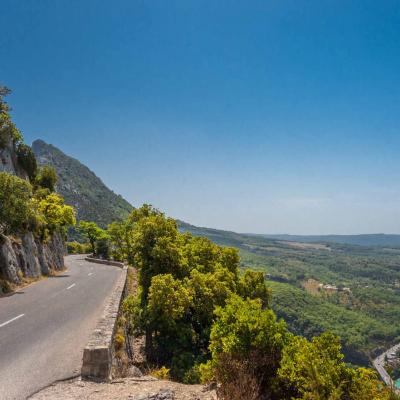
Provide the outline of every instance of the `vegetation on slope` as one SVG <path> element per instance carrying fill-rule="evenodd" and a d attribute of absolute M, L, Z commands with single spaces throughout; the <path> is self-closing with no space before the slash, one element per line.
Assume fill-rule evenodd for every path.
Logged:
<path fill-rule="evenodd" d="M 55 169 L 58 179 L 56 191 L 64 197 L 66 203 L 74 207 L 77 211 L 77 220 L 82 220 L 95 221 L 100 227 L 104 228 L 113 221 L 125 219 L 133 208 L 127 201 L 106 187 L 102 181 L 88 168 L 75 159 L 66 155 L 57 148 L 40 140 L 36 140 L 32 146 L 39 165 L 43 166 L 48 165 Z"/>
<path fill-rule="evenodd" d="M 327 400 L 396 399 L 395 395 L 381 384 L 372 370 L 350 368 L 344 362 L 339 338 L 330 332 L 314 337 L 311 341 L 290 332 L 283 320 L 278 320 L 270 305 L 271 293 L 266 284 L 263 273 L 246 269 L 241 274 L 239 254 L 235 248 L 219 246 L 207 239 L 179 232 L 175 221 L 152 207 L 145 205 L 141 208 L 133 211 L 125 221 L 112 224 L 107 231 L 109 252 L 114 258 L 129 261 L 137 267 L 139 272 L 139 290 L 137 295 L 129 296 L 123 303 L 124 315 L 134 332 L 145 335 L 147 360 L 154 367 L 159 367 L 164 376 L 188 383 L 202 382 L 218 382 L 217 391 L 220 399 L 231 400 L 288 399 Z"/>
<path fill-rule="evenodd" d="M 13 123 L 9 114 L 9 108 L 3 97 L 11 92 L 7 89 L 0 86 L 0 148 L 11 142 L 12 149 L 17 156 L 18 164 L 27 174 L 29 181 L 5 172 L 0 172 L 0 235 L 17 235 L 29 231 L 35 233 L 41 240 L 45 240 L 56 231 L 65 231 L 68 226 L 75 224 L 75 213 L 73 208 L 64 204 L 64 199 L 59 195 L 54 193 L 54 188 L 56 181 L 55 171 L 48 167 L 38 169 L 34 154 L 28 146 L 24 144 L 22 135 Z"/>
<path fill-rule="evenodd" d="M 400 274 L 399 249 L 382 247 L 366 247 L 329 243 L 323 246 L 317 245 L 304 246 L 299 243 L 269 239 L 256 235 L 246 235 L 205 228 L 199 228 L 180 222 L 181 229 L 200 236 L 206 236 L 220 244 L 233 246 L 239 248 L 243 267 L 249 267 L 265 272 L 274 290 L 272 308 L 286 320 L 291 331 L 309 338 L 326 330 L 340 334 L 347 361 L 359 365 L 369 365 L 370 358 L 400 339 L 400 329 L 398 322 L 400 315 Z M 349 288 L 350 292 L 337 291 L 330 293 L 320 290 L 317 294 L 307 292 L 305 283 L 314 279 L 317 283 L 335 285 L 338 289 Z"/>

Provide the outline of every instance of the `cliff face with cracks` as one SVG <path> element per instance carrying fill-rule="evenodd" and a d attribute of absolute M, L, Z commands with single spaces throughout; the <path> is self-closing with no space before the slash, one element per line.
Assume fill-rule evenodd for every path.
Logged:
<path fill-rule="evenodd" d="M 4 172 L 16 175 L 23 179 L 28 179 L 28 175 L 24 169 L 19 165 L 14 143 L 12 139 L 13 138 L 9 138 L 4 140 L 4 144 L 0 142 L 0 172 Z"/>
<path fill-rule="evenodd" d="M 4 236 L 0 238 L 0 276 L 3 280 L 11 283 L 17 285 L 21 284 L 25 278 L 37 278 L 43 275 L 49 275 L 56 271 L 64 269 L 64 261 L 63 257 L 65 253 L 64 241 L 60 233 L 55 233 L 47 242 L 42 242 L 38 239 L 30 232 L 18 237 L 8 237 Z M 0 284 L 0 292 L 7 290 L 3 281 L 3 285 Z"/>
<path fill-rule="evenodd" d="M 0 294 L 9 291 L 12 285 L 20 285 L 25 280 L 38 278 L 43 275 L 50 275 L 55 271 L 64 269 L 64 262 L 65 246 L 62 234 L 57 232 L 45 241 L 41 241 L 31 232 L 27 232 L 17 236 L 8 236 L 0 235 Z M 23 179 L 28 180 L 28 175 L 18 162 L 15 146 L 11 138 L 0 145 L 0 172 L 4 172 L 18 176 Z"/>

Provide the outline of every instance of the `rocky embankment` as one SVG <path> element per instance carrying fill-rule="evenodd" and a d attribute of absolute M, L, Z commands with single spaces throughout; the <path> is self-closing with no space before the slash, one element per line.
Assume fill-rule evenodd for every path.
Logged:
<path fill-rule="evenodd" d="M 47 242 L 42 242 L 34 237 L 30 231 L 19 237 L 12 237 L 0 236 L 0 293 L 5 292 L 9 289 L 9 284 L 14 285 L 20 285 L 25 281 L 31 279 L 35 279 L 43 275 L 50 275 L 56 271 L 64 270 L 64 260 L 65 248 L 63 239 L 60 233 L 55 233 Z"/>

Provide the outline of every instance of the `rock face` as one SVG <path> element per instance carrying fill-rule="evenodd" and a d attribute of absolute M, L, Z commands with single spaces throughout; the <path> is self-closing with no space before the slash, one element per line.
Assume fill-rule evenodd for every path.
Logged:
<path fill-rule="evenodd" d="M 0 146 L 0 172 L 5 172 L 13 174 L 18 176 L 24 179 L 28 179 L 28 176 L 26 172 L 18 163 L 18 161 L 13 141 L 10 137 L 6 142 L 4 146 Z"/>
<path fill-rule="evenodd" d="M 51 272 L 64 269 L 64 260 L 65 248 L 63 239 L 60 233 L 55 233 L 47 242 L 43 243 L 34 237 L 33 233 L 29 232 L 18 238 L 4 236 L 0 238 L 0 277 L 14 284 L 20 284 L 24 278 L 37 278 L 42 275 L 49 275 Z"/>

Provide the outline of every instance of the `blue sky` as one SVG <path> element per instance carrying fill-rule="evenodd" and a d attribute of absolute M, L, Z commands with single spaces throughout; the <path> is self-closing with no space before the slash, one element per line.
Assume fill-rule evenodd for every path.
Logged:
<path fill-rule="evenodd" d="M 248 232 L 298 234 L 400 232 L 400 5 L 398 1 L 341 0 L 201 1 L 144 1 L 0 0 L 0 82 L 14 89 L 9 101 L 13 108 L 13 116 L 28 142 L 40 137 L 85 163 L 101 177 L 105 183 L 136 206 L 148 201 L 170 215 L 198 225 Z"/>

